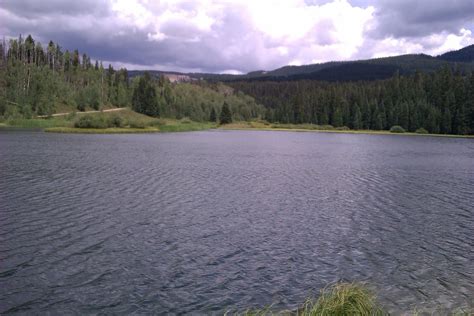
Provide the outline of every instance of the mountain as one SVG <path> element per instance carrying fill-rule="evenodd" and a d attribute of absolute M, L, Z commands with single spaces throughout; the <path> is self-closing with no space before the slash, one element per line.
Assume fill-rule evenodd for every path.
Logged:
<path fill-rule="evenodd" d="M 307 80 L 330 81 L 330 82 L 341 81 L 368 81 L 384 79 L 391 77 L 396 72 L 402 75 L 410 75 L 417 71 L 428 72 L 433 72 L 445 66 L 455 69 L 464 73 L 468 73 L 474 70 L 474 45 L 472 45 L 456 51 L 452 51 L 436 57 L 424 54 L 410 54 L 397 56 L 351 61 L 334 61 L 323 63 L 298 66 L 286 66 L 269 71 L 261 70 L 251 72 L 242 75 L 199 73 L 185 73 L 154 71 L 149 72 L 155 76 L 163 75 L 167 76 L 172 75 L 191 80 L 200 80 L 229 82 L 234 81 L 284 81 Z M 143 71 L 130 71 L 129 73 L 132 77 L 143 73 Z"/>
<path fill-rule="evenodd" d="M 466 73 L 474 70 L 474 62 L 467 62 L 470 58 L 474 61 L 474 48 L 470 50 L 461 50 L 456 56 L 458 60 L 446 60 L 441 56 L 435 57 L 424 54 L 413 54 L 371 59 L 366 60 L 339 62 L 332 62 L 317 64 L 297 66 L 287 66 L 266 72 L 261 72 L 257 75 L 248 76 L 249 74 L 231 78 L 229 80 L 274 81 L 312 80 L 329 81 L 369 81 L 389 78 L 397 71 L 402 75 L 410 75 L 417 71 L 432 72 L 447 65 L 452 68 L 456 68 L 462 72 Z M 462 55 L 465 61 L 460 60 Z"/>
<path fill-rule="evenodd" d="M 462 49 L 455 51 L 448 52 L 444 54 L 437 57 L 438 59 L 453 62 L 471 63 L 474 62 L 474 45 L 470 45 Z"/>

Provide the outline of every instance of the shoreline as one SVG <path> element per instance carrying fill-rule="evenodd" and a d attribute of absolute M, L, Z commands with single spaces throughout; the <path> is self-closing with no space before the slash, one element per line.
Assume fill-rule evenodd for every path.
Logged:
<path fill-rule="evenodd" d="M 44 132 L 49 133 L 75 134 L 135 134 L 154 133 L 163 132 L 156 128 L 106 128 L 102 129 L 86 128 L 64 127 L 54 127 L 48 128 L 43 129 Z"/>
<path fill-rule="evenodd" d="M 273 131 L 296 132 L 304 132 L 327 133 L 352 134 L 375 135 L 385 135 L 408 136 L 438 137 L 453 138 L 457 138 L 474 139 L 474 135 L 466 135 L 444 134 L 422 134 L 410 132 L 400 133 L 393 133 L 389 131 L 362 130 L 335 130 L 325 129 L 327 130 L 319 129 L 291 128 L 286 128 L 270 127 L 266 128 L 260 127 L 220 127 L 217 129 L 228 130 L 244 130 L 267 131 Z"/>
<path fill-rule="evenodd" d="M 11 125 L 5 122 L 0 122 L 0 129 L 18 128 L 27 129 L 40 129 L 45 132 L 50 133 L 92 134 L 136 134 L 153 133 L 176 132 L 184 132 L 210 130 L 214 129 L 223 130 L 248 131 L 268 131 L 291 132 L 306 132 L 327 133 L 350 134 L 375 135 L 417 136 L 428 137 L 456 138 L 469 139 L 474 139 L 474 135 L 437 134 L 426 133 L 426 134 L 410 132 L 400 133 L 393 133 L 389 131 L 363 130 L 348 130 L 326 129 L 306 128 L 296 125 L 294 127 L 274 127 L 253 122 L 244 122 L 232 123 L 228 125 L 220 126 L 209 122 L 201 123 L 197 122 L 185 123 L 170 121 L 169 123 L 156 127 L 148 126 L 144 128 L 128 127 L 120 127 L 99 129 L 91 128 L 78 128 L 70 126 L 37 126 L 25 124 Z"/>

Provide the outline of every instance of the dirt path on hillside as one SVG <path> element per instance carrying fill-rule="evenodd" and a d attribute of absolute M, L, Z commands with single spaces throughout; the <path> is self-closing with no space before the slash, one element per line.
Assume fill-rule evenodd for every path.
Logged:
<path fill-rule="evenodd" d="M 100 111 L 88 111 L 81 112 L 79 111 L 74 113 L 79 114 L 84 114 L 95 113 L 108 112 L 112 112 L 125 110 L 128 108 L 115 108 L 113 109 L 108 109 Z M 56 113 L 51 115 L 52 117 L 63 116 L 71 114 L 73 112 L 69 112 L 67 113 Z M 40 116 L 36 116 L 39 118 L 46 118 L 51 116 L 46 115 L 42 115 Z"/>

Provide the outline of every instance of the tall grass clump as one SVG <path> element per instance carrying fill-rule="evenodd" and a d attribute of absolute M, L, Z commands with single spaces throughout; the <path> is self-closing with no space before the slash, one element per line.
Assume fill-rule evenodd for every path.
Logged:
<path fill-rule="evenodd" d="M 322 290 L 318 299 L 308 299 L 300 309 L 293 311 L 271 312 L 271 306 L 262 309 L 248 310 L 240 315 L 251 316 L 284 315 L 307 316 L 370 316 L 389 315 L 377 304 L 375 296 L 363 285 L 355 283 L 338 283 Z"/>
<path fill-rule="evenodd" d="M 321 295 L 316 301 L 312 300 L 307 300 L 303 307 L 298 314 L 301 315 L 316 316 L 335 316 L 358 315 L 386 315 L 386 313 L 380 308 L 376 302 L 375 296 L 363 285 L 352 283 L 340 283 L 332 286 L 321 291 Z"/>

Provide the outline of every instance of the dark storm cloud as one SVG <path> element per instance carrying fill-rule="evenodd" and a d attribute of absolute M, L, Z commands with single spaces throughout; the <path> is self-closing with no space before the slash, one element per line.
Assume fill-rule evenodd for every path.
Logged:
<path fill-rule="evenodd" d="M 42 15 L 54 15 L 58 14 L 69 15 L 77 15 L 93 13 L 97 15 L 102 15 L 108 11 L 109 6 L 108 2 L 92 0 L 71 1 L 57 0 L 45 0 L 41 1 L 35 0 L 0 0 L 0 8 L 8 11 L 16 15 L 26 17 L 31 17 L 35 18 Z"/>
<path fill-rule="evenodd" d="M 0 36 L 13 37 L 30 34 L 45 45 L 50 39 L 69 50 L 77 49 L 88 54 L 93 58 L 120 64 L 136 65 L 142 68 L 156 68 L 200 70 L 208 72 L 219 72 L 230 70 L 246 72 L 258 69 L 272 69 L 294 61 L 309 63 L 313 60 L 332 60 L 340 56 L 351 57 L 340 52 L 352 51 L 352 57 L 358 56 L 357 47 L 368 57 L 386 48 L 375 45 L 382 39 L 392 36 L 396 38 L 413 38 L 424 47 L 430 49 L 440 44 L 427 40 L 423 36 L 443 32 L 458 34 L 461 28 L 468 28 L 470 22 L 474 24 L 474 0 L 456 0 L 448 2 L 436 0 L 406 1 L 347 0 L 350 5 L 341 0 L 306 0 L 302 2 L 295 0 L 284 1 L 292 8 L 301 9 L 301 3 L 306 6 L 298 14 L 284 20 L 278 19 L 266 24 L 274 27 L 259 29 L 260 19 L 272 18 L 272 1 L 264 2 L 263 11 L 256 15 L 251 0 L 217 0 L 209 1 L 194 0 L 133 2 L 135 1 L 89 0 L 75 1 L 53 0 L 0 0 Z M 359 28 L 363 34 L 365 23 L 361 19 L 352 21 L 353 14 L 359 15 L 362 11 L 366 13 L 371 27 L 365 35 L 365 41 L 362 46 L 349 39 L 347 44 L 348 33 L 353 38 L 351 30 Z M 295 26 L 307 11 L 313 15 L 306 31 L 302 33 Z M 279 34 L 281 23 L 288 24 L 283 30 L 292 30 L 297 35 Z M 338 17 L 342 9 L 346 15 L 344 22 Z M 310 10 L 316 6 L 326 6 L 326 9 Z M 372 10 L 369 6 L 375 6 L 375 12 L 372 19 Z M 203 20 L 195 16 L 204 12 Z M 341 25 L 350 25 L 350 28 L 340 28 Z"/>
<path fill-rule="evenodd" d="M 259 66 L 256 62 L 255 50 L 259 45 L 257 38 L 240 45 L 238 58 L 228 49 L 242 39 L 242 35 L 247 36 L 252 35 L 253 30 L 247 27 L 248 23 L 247 18 L 241 11 L 230 9 L 223 12 L 221 18 L 226 23 L 217 23 L 210 31 L 204 32 L 185 20 L 170 20 L 161 25 L 160 31 L 166 38 L 159 40 L 152 40 L 149 36 L 156 32 L 151 25 L 140 28 L 117 22 L 111 13 L 109 2 L 100 6 L 93 4 L 97 1 L 71 2 L 66 2 L 55 0 L 43 0 L 43 7 L 36 1 L 9 1 L 1 0 L 0 18 L 6 23 L 0 29 L 8 37 L 30 34 L 36 39 L 44 43 L 52 40 L 68 50 L 78 49 L 89 54 L 94 59 L 145 66 L 159 65 L 187 69 L 202 69 L 203 71 L 216 72 L 233 69 L 249 71 Z M 180 4 L 181 8 L 195 9 L 196 4 L 191 2 Z M 90 8 L 99 8 L 96 12 Z M 271 56 L 266 62 L 272 62 Z"/>
<path fill-rule="evenodd" d="M 372 30 L 371 35 L 377 38 L 383 38 L 390 36 L 397 38 L 406 37 L 421 37 L 441 32 L 458 33 L 461 28 L 467 28 L 474 23 L 474 0 L 452 0 L 448 1 L 444 0 L 400 0 L 396 1 L 390 0 L 382 0 L 375 3 L 376 11 L 376 27 Z"/>
<path fill-rule="evenodd" d="M 3 22 L 0 29 L 4 36 L 11 37 L 16 37 L 20 34 L 30 34 L 36 39 L 44 43 L 52 40 L 66 49 L 72 50 L 77 48 L 82 52 L 86 52 L 94 58 L 104 60 L 134 63 L 143 63 L 149 59 L 146 52 L 154 47 L 147 42 L 147 31 L 140 31 L 130 27 L 119 25 L 114 21 L 109 2 L 101 2 L 94 0 L 71 1 L 51 0 L 36 1 L 32 0 L 24 0 L 16 1 L 0 0 L 0 18 Z M 139 54 L 137 54 L 137 47 L 143 47 Z"/>

